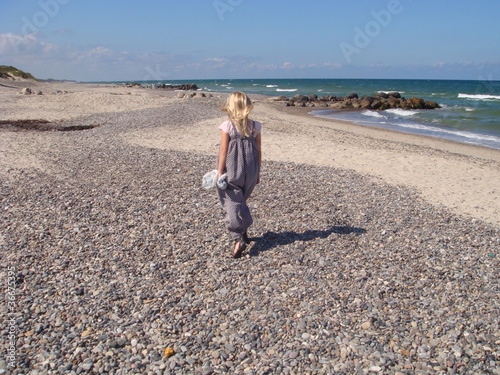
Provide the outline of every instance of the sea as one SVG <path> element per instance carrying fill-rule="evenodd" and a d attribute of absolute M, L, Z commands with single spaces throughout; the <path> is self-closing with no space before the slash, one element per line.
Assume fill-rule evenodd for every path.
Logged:
<path fill-rule="evenodd" d="M 223 92 L 242 91 L 248 94 L 259 94 L 271 96 L 293 96 L 297 94 L 306 95 L 315 94 L 319 96 L 327 95 L 344 96 L 356 92 L 359 96 L 372 95 L 383 92 L 398 92 L 405 98 L 416 97 L 435 101 L 443 108 L 431 110 L 414 110 L 392 109 L 380 111 L 365 110 L 353 111 L 322 109 L 311 108 L 311 116 L 323 117 L 350 121 L 357 124 L 394 130 L 401 132 L 436 137 L 458 142 L 500 149 L 500 81 L 487 79 L 481 80 L 413 80 L 391 79 L 220 79 L 217 80 L 154 81 L 142 81 L 143 85 L 161 83 L 176 85 L 184 83 L 195 83 L 200 90 L 208 92 Z"/>

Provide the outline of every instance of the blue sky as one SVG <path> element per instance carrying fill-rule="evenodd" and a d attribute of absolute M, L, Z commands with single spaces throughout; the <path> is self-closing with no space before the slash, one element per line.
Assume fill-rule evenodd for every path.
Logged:
<path fill-rule="evenodd" d="M 0 65 L 13 65 L 40 78 L 71 79 L 81 81 L 204 79 L 227 78 L 397 78 L 430 79 L 487 79 L 500 80 L 500 0 L 471 1 L 451 0 L 372 0 L 346 1 L 322 0 L 143 0 L 0 0 Z"/>

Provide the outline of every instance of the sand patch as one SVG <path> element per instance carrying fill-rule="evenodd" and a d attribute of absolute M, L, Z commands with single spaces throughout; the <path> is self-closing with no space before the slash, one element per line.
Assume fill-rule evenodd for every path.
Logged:
<path fill-rule="evenodd" d="M 434 204 L 446 206 L 455 213 L 467 215 L 500 225 L 500 204 L 498 186 L 500 186 L 500 164 L 495 160 L 500 153 L 495 150 L 479 150 L 481 158 L 455 153 L 450 150 L 442 150 L 452 146 L 437 140 L 424 140 L 420 146 L 410 142 L 414 137 L 408 137 L 404 134 L 390 134 L 390 140 L 384 139 L 387 132 L 380 129 L 378 138 L 373 131 L 360 134 L 363 129 L 354 125 L 350 125 L 358 134 L 343 130 L 347 125 L 312 117 L 297 116 L 284 114 L 267 104 L 261 103 L 254 112 L 254 118 L 264 123 L 263 142 L 263 159 L 268 160 L 301 163 L 355 170 L 394 185 L 402 185 L 416 188 L 426 199 Z M 158 128 L 128 133 L 123 137 L 126 142 L 147 147 L 195 152 L 214 155 L 214 166 L 218 148 L 219 136 L 218 125 L 226 119 L 223 114 L 219 119 L 201 122 L 186 129 Z M 474 154 L 474 150 L 469 147 L 470 154 Z M 492 158 L 482 158 L 490 154 Z M 467 148 L 465 144 L 458 148 Z"/>

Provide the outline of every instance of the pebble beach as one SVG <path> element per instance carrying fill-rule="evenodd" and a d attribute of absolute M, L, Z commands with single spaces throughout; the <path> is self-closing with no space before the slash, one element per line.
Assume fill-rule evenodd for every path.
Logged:
<path fill-rule="evenodd" d="M 500 227 L 500 151 L 364 127 L 310 116 L 304 109 L 286 108 L 266 97 L 255 95 L 254 119 L 264 122 L 262 176 L 249 203 L 255 222 L 249 233 L 252 243 L 241 259 L 232 259 L 230 242 L 215 191 L 201 188 L 201 177 L 216 166 L 218 134 L 217 128 L 226 116 L 220 109 L 226 95 L 180 99 L 175 92 L 82 84 L 40 84 L 43 95 L 18 95 L 19 87 L 6 83 L 1 88 L 0 120 L 49 120 L 57 128 L 85 125 L 86 130 L 62 131 L 37 131 L 8 126 L 0 127 L 0 256 L 4 301 L 0 306 L 2 344 L 0 374 L 443 374 L 500 374 L 500 304 L 499 271 Z M 63 85 L 67 93 L 50 94 Z"/>

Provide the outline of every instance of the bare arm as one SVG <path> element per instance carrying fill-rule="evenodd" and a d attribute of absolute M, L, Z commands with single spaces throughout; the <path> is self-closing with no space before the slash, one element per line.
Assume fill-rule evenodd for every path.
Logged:
<path fill-rule="evenodd" d="M 230 138 L 228 134 L 223 131 L 221 131 L 221 138 L 219 155 L 218 166 L 218 178 L 223 174 L 226 168 L 226 161 L 228 150 L 229 142 Z"/>

